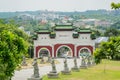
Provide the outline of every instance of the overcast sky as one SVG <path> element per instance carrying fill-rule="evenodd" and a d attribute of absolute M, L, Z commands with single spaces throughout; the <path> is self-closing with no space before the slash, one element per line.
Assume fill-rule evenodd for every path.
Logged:
<path fill-rule="evenodd" d="M 111 8 L 110 6 L 111 2 L 120 2 L 120 0 L 0 0 L 0 12 L 9 11 L 29 11 L 33 10 L 31 11 L 40 10 L 45 10 L 45 9 L 53 11 L 83 11 L 90 10 L 105 9 L 110 10 Z"/>

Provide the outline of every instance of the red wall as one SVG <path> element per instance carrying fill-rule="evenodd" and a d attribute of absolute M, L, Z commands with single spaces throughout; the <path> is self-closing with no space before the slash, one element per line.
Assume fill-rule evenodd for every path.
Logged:
<path fill-rule="evenodd" d="M 75 51 L 74 47 L 76 47 L 72 44 L 55 44 L 54 47 L 54 57 L 56 57 L 57 52 L 56 54 L 58 48 L 62 46 L 69 46 L 67 47 L 71 48 L 73 54 L 73 58 L 75 55 Z M 36 49 L 36 57 L 38 57 L 38 51 L 42 48 L 47 48 L 50 52 L 51 58 L 52 56 L 52 47 L 50 46 L 37 46 Z M 77 54 L 77 58 L 79 55 L 79 50 L 84 47 L 88 48 L 88 50 L 89 48 L 92 54 L 93 52 L 93 47 L 88 45 L 84 46 L 77 46 L 76 50 Z"/>

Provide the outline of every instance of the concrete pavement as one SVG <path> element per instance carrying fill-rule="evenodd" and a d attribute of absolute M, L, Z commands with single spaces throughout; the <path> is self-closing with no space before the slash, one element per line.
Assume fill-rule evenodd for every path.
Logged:
<path fill-rule="evenodd" d="M 30 69 L 23 69 L 19 71 L 15 71 L 15 73 L 12 79 L 13 80 L 27 80 L 27 78 L 30 78 L 33 73 L 33 68 L 28 68 Z M 40 76 L 46 75 L 48 73 L 50 73 L 48 72 L 52 70 L 51 66 L 45 66 L 43 67 L 39 67 L 39 70 Z M 58 72 L 62 71 L 64 67 L 64 62 L 63 64 L 64 58 L 60 58 L 62 59 L 55 59 L 58 60 L 60 63 L 56 65 L 56 68 Z M 74 66 L 74 62 L 73 59 L 67 59 L 68 66 L 70 69 Z M 81 63 L 81 59 L 77 58 L 78 67 L 79 67 Z"/>

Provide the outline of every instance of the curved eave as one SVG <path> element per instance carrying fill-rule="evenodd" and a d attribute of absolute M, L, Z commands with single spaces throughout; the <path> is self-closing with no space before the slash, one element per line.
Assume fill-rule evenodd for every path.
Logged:
<path fill-rule="evenodd" d="M 73 31 L 75 29 L 55 29 L 55 31 Z"/>
<path fill-rule="evenodd" d="M 37 38 L 33 38 L 33 40 L 37 40 Z"/>
<path fill-rule="evenodd" d="M 50 32 L 35 32 L 38 34 L 50 34 Z"/>
<path fill-rule="evenodd" d="M 77 32 L 80 34 L 91 34 L 93 32 Z"/>

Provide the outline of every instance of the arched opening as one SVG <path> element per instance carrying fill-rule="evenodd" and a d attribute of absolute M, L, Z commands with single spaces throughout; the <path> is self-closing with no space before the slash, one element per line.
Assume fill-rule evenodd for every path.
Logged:
<path fill-rule="evenodd" d="M 42 48 L 39 50 L 39 54 L 38 56 L 40 59 L 43 55 L 44 56 L 46 57 L 50 55 L 50 51 L 46 48 Z"/>
<path fill-rule="evenodd" d="M 81 48 L 79 51 L 79 56 L 87 56 L 91 55 L 91 53 L 90 49 L 83 47 L 85 48 Z"/>
<path fill-rule="evenodd" d="M 73 53 L 71 48 L 70 47 L 65 45 L 66 46 L 62 45 L 64 46 L 61 46 L 58 48 L 56 53 L 57 57 L 61 58 L 68 57 L 72 57 Z"/>

